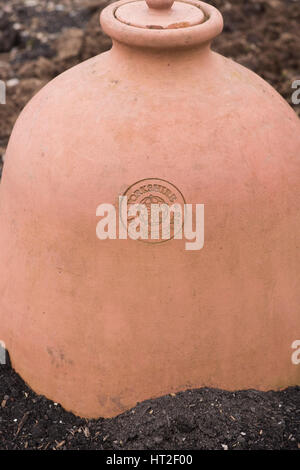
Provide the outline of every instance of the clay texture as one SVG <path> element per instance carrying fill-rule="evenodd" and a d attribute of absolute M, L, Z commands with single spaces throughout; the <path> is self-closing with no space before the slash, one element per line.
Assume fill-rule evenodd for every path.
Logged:
<path fill-rule="evenodd" d="M 222 30 L 222 18 L 218 11 L 201 2 L 188 2 L 201 8 L 208 20 L 196 25 L 165 30 L 135 27 L 122 23 L 113 16 L 114 9 L 127 2 L 122 1 L 108 7 L 102 12 L 102 27 L 114 40 L 112 50 L 74 67 L 52 81 L 31 100 L 18 119 L 9 142 L 0 192 L 0 311 L 1 337 L 5 342 L 16 370 L 33 389 L 62 404 L 66 409 L 85 417 L 114 416 L 135 405 L 138 401 L 185 389 L 207 386 L 232 390 L 253 388 L 265 391 L 300 384 L 300 369 L 291 360 L 291 343 L 299 338 L 300 272 L 299 236 L 300 228 L 300 125 L 296 114 L 269 85 L 249 70 L 211 51 L 209 42 Z M 147 178 L 157 178 L 168 181 L 179 189 L 187 203 L 205 205 L 205 245 L 201 251 L 185 251 L 185 240 L 171 240 L 164 243 L 148 244 L 133 240 L 99 240 L 96 236 L 96 208 L 101 203 L 118 204 L 118 199 L 132 184 Z"/>

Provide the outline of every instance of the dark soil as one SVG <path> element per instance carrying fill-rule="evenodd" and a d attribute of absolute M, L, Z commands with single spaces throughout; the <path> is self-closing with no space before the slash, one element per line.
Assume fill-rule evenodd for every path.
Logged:
<path fill-rule="evenodd" d="M 283 391 L 260 392 L 253 390 L 230 392 L 214 389 L 205 388 L 187 391 L 165 396 L 158 399 L 144 401 L 131 410 L 112 419 L 85 420 L 65 411 L 60 405 L 35 394 L 14 371 L 9 365 L 0 365 L 0 449 L 61 449 L 139 450 L 143 449 L 158 450 L 189 450 L 194 449 L 223 450 L 300 449 L 300 387 L 291 387 Z"/>
<path fill-rule="evenodd" d="M 60 406 L 32 392 L 9 366 L 0 365 L 0 449 L 221 449 L 300 449 L 300 387 L 295 387 L 279 392 L 242 391 L 234 393 L 212 389 L 203 389 L 184 392 L 141 403 L 131 410 L 113 419 L 84 420 L 64 411 Z M 66 69 L 109 48 L 112 42 L 99 29 L 99 12 L 110 0 L 0 0 L 0 79 L 7 83 L 7 105 L 0 105 L 0 176 L 1 163 L 13 125 L 21 110 L 31 97 L 47 82 Z M 268 81 L 291 104 L 292 82 L 300 77 L 300 0 L 213 0 L 209 3 L 218 7 L 224 16 L 225 24 L 224 32 L 214 43 L 214 49 L 248 67 Z M 294 106 L 295 111 L 300 115 L 300 106 Z"/>

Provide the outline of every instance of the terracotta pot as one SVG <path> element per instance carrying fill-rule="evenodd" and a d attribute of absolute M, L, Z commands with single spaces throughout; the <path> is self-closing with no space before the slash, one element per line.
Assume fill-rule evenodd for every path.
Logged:
<path fill-rule="evenodd" d="M 299 236 L 300 230 L 300 125 L 295 113 L 269 85 L 249 70 L 211 51 L 209 42 L 222 31 L 222 17 L 216 9 L 204 3 L 192 0 L 177 2 L 171 7 L 124 0 L 109 6 L 101 14 L 102 29 L 114 39 L 112 49 L 69 70 L 52 81 L 31 100 L 18 119 L 8 146 L 0 196 L 0 338 L 5 341 L 15 369 L 34 390 L 60 403 L 67 409 L 85 417 L 114 416 L 147 398 L 196 387 L 206 386 L 232 390 L 250 388 L 265 390 L 300 384 L 300 368 L 291 362 L 291 344 L 299 338 L 300 266 Z M 185 250 L 186 239 L 171 239 L 159 244 L 130 239 L 98 239 L 96 208 L 102 203 L 118 205 L 118 196 L 135 193 L 168 203 L 166 194 L 189 204 L 205 204 L 205 242 L 202 250 Z"/>

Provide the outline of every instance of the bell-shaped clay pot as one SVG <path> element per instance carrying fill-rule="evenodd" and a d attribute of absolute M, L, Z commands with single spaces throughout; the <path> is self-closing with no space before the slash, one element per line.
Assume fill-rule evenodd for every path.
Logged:
<path fill-rule="evenodd" d="M 0 339 L 5 342 L 15 369 L 35 391 L 61 403 L 66 409 L 84 417 L 115 416 L 145 399 L 181 390 L 204 386 L 232 390 L 253 388 L 261 390 L 276 389 L 300 383 L 300 368 L 292 360 L 292 345 L 300 336 L 300 126 L 297 116 L 284 100 L 265 82 L 251 71 L 212 51 L 209 43 L 222 29 L 222 15 L 213 7 L 195 0 L 176 1 L 172 7 L 167 0 L 134 1 L 122 0 L 107 7 L 101 14 L 102 29 L 114 39 L 112 49 L 69 70 L 53 80 L 30 101 L 17 121 L 8 146 L 0 194 Z M 103 204 L 111 204 L 118 219 L 120 195 L 127 204 L 192 204 L 194 216 L 198 206 L 202 225 L 204 204 L 204 239 L 188 249 L 186 236 L 142 240 L 131 237 L 122 217 L 116 221 L 116 236 L 104 239 L 99 222 L 105 220 Z M 106 229 L 114 232 L 113 221 Z"/>

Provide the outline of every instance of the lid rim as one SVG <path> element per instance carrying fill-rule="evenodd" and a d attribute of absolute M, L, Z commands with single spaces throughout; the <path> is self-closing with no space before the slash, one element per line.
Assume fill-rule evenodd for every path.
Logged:
<path fill-rule="evenodd" d="M 136 2 L 137 0 L 121 0 L 108 6 L 101 12 L 100 21 L 103 31 L 114 40 L 131 46 L 140 47 L 145 47 L 157 49 L 174 48 L 187 48 L 203 44 L 209 42 L 215 37 L 221 33 L 223 28 L 223 19 L 221 13 L 214 7 L 198 0 L 177 0 L 183 3 L 193 5 L 201 9 L 205 16 L 204 22 L 189 26 L 171 29 L 172 28 L 161 29 L 143 28 L 127 24 L 120 21 L 115 14 L 117 9 L 123 5 Z"/>
<path fill-rule="evenodd" d="M 186 27 L 196 25 L 204 22 L 206 18 L 203 12 L 199 6 L 192 5 L 185 1 L 175 0 L 170 8 L 162 10 L 163 9 L 153 9 L 148 6 L 144 0 L 136 0 L 127 3 L 119 7 L 115 11 L 115 17 L 120 21 L 130 26 L 132 26 L 149 29 L 170 29 Z"/>

